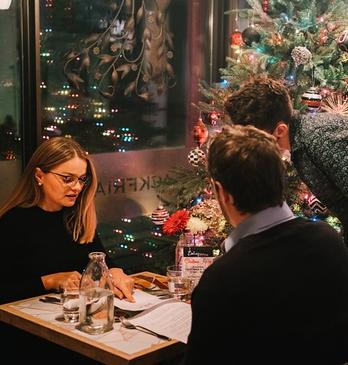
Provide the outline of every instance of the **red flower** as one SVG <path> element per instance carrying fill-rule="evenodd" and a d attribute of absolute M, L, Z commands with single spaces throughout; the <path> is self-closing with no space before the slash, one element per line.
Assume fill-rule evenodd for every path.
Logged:
<path fill-rule="evenodd" d="M 186 227 L 187 223 L 189 219 L 189 212 L 185 209 L 174 212 L 168 219 L 167 219 L 163 225 L 163 232 L 166 234 L 170 235 L 182 232 Z"/>

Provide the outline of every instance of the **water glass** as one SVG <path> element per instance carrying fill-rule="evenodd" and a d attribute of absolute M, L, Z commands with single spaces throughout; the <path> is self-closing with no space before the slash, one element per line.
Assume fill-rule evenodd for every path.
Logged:
<path fill-rule="evenodd" d="M 171 297 L 181 300 L 189 300 L 192 290 L 192 281 L 189 277 L 185 275 L 180 266 L 174 265 L 167 267 L 167 277 L 169 293 Z"/>
<path fill-rule="evenodd" d="M 79 320 L 79 306 L 80 302 L 79 293 L 79 289 L 64 289 L 63 293 L 61 295 L 61 301 L 63 310 L 63 314 L 65 322 L 74 323 L 78 322 Z"/>

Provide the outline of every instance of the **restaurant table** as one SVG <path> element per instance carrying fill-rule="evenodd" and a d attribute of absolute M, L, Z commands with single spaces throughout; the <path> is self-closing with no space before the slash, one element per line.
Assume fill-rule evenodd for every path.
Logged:
<path fill-rule="evenodd" d="M 0 320 L 6 323 L 88 357 L 101 363 L 113 365 L 154 365 L 178 358 L 185 350 L 185 344 L 174 340 L 162 340 L 152 335 L 136 330 L 126 328 L 115 322 L 113 330 L 99 335 L 90 335 L 75 329 L 76 324 L 60 322 L 55 319 L 62 311 L 60 306 L 39 301 L 41 296 L 5 304 L 0 305 Z M 143 272 L 132 275 L 137 283 L 156 283 L 165 283 L 165 277 L 151 272 Z"/>

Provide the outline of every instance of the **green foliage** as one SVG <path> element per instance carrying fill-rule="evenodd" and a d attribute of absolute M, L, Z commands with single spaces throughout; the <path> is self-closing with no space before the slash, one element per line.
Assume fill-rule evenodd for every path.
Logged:
<path fill-rule="evenodd" d="M 203 193 L 209 183 L 208 180 L 208 174 L 205 165 L 199 165 L 196 167 L 192 166 L 192 167 L 177 166 L 168 171 L 168 175 L 169 177 L 161 181 L 156 189 L 159 194 L 161 199 L 165 203 L 167 210 L 172 211 L 188 207 L 193 199 Z"/>
<path fill-rule="evenodd" d="M 284 80 L 291 93 L 295 107 L 299 107 L 302 94 L 312 86 L 325 87 L 344 92 L 348 92 L 348 58 L 347 53 L 337 47 L 337 40 L 344 30 L 348 30 L 348 18 L 346 17 L 348 4 L 347 0 L 328 1 L 324 0 L 271 0 L 267 15 L 262 9 L 261 0 L 246 0 L 251 7 L 247 9 L 239 9 L 238 13 L 254 21 L 255 28 L 261 35 L 260 43 L 254 43 L 250 46 L 233 47 L 233 57 L 227 58 L 227 67 L 221 70 L 221 77 L 229 82 L 229 90 L 225 90 L 227 94 L 238 88 L 241 83 L 256 75 L 265 74 L 273 78 Z M 302 65 L 296 65 L 291 55 L 292 50 L 296 47 L 305 47 L 312 53 L 312 59 Z M 232 10 L 226 13 L 233 13 L 236 11 Z"/>
<path fill-rule="evenodd" d="M 199 88 L 204 99 L 197 104 L 202 113 L 209 113 L 214 111 L 220 114 L 220 123 L 230 122 L 224 110 L 224 104 L 229 95 L 239 88 L 242 83 L 254 77 L 263 75 L 283 81 L 288 88 L 296 109 L 303 109 L 300 96 L 311 87 L 326 88 L 341 92 L 348 92 L 348 52 L 338 49 L 337 40 L 344 30 L 348 30 L 348 19 L 347 14 L 348 0 L 269 0 L 269 12 L 263 12 L 261 0 L 247 0 L 250 8 L 244 9 L 232 9 L 225 13 L 234 15 L 238 12 L 239 17 L 249 19 L 254 25 L 261 37 L 259 42 L 241 46 L 232 46 L 231 55 L 226 58 L 226 67 L 220 69 L 221 79 L 227 81 L 228 87 L 223 88 L 218 84 L 212 85 L 200 84 Z M 327 211 L 319 217 L 310 209 L 307 198 L 312 195 L 309 190 L 301 181 L 296 171 L 291 163 L 285 161 L 287 170 L 285 198 L 289 205 L 296 215 L 306 217 L 313 220 L 320 219 L 325 220 L 336 229 L 340 231 L 342 227 L 340 222 Z M 306 47 L 312 56 L 305 61 L 296 63 L 291 53 L 295 47 Z"/>
<path fill-rule="evenodd" d="M 99 224 L 98 229 L 104 246 L 112 263 L 116 267 L 122 267 L 127 274 L 132 274 L 137 272 L 146 271 L 156 272 L 165 275 L 167 266 L 174 264 L 175 253 L 175 249 L 178 238 L 177 236 L 155 235 L 156 227 L 149 216 L 139 216 L 128 221 L 118 220 L 113 223 L 103 223 Z"/>

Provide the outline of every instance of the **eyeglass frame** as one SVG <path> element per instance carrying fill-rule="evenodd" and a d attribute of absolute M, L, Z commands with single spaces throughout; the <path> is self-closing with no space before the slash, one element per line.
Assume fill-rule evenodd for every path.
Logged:
<path fill-rule="evenodd" d="M 87 186 L 90 181 L 90 177 L 86 175 L 84 177 L 79 177 L 75 175 L 71 174 L 63 174 L 52 171 L 48 171 L 47 173 L 51 173 L 58 176 L 62 178 L 61 180 L 64 185 L 71 187 L 75 186 L 78 181 L 81 187 L 85 188 L 83 187 Z M 73 179 L 71 182 L 66 182 L 65 183 L 64 178 L 66 178 L 69 177 Z"/>

